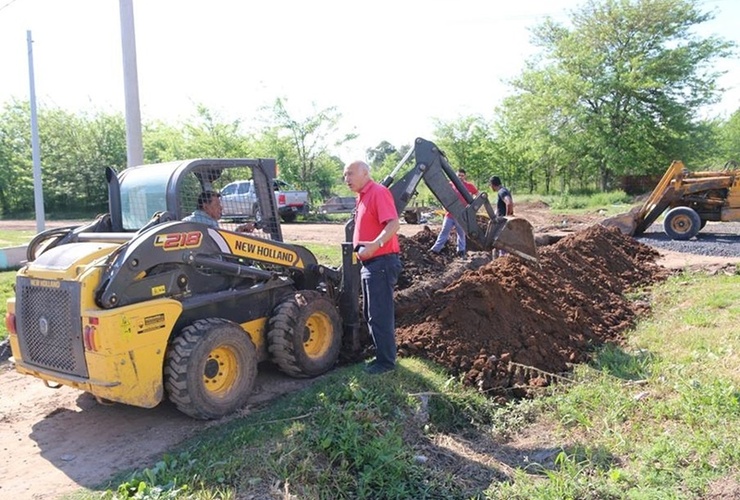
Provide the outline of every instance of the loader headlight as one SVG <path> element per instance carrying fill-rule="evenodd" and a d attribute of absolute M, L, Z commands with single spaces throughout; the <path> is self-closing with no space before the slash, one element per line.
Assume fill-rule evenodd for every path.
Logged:
<path fill-rule="evenodd" d="M 90 318 L 90 324 L 86 325 L 83 329 L 83 343 L 86 350 L 94 352 L 98 350 L 98 346 L 96 344 L 96 336 L 97 330 L 96 326 L 98 322 L 96 318 Z"/>

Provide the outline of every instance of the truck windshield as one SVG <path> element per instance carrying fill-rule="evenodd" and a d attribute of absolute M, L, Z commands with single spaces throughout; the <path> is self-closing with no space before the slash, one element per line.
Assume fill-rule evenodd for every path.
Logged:
<path fill-rule="evenodd" d="M 144 226 L 156 212 L 167 210 L 166 195 L 167 186 L 172 173 L 172 169 L 166 168 L 137 167 L 124 170 L 121 176 L 120 184 L 122 219 L 123 230 L 137 230 Z"/>

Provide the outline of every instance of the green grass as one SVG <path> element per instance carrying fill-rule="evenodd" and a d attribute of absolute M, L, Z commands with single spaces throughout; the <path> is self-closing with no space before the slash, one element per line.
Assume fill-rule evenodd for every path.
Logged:
<path fill-rule="evenodd" d="M 297 245 L 304 246 L 313 253 L 316 258 L 318 263 L 329 266 L 336 267 L 340 266 L 342 262 L 342 250 L 340 244 L 333 245 L 310 242 L 293 242 Z"/>
<path fill-rule="evenodd" d="M 35 230 L 22 231 L 14 230 L 0 230 L 0 248 L 4 248 L 24 245 L 30 242 L 33 237 L 37 234 Z"/>
<path fill-rule="evenodd" d="M 522 195 L 516 196 L 515 203 L 519 203 L 541 201 L 547 204 L 555 213 L 568 213 L 572 214 L 600 212 L 605 215 L 614 215 L 619 213 L 626 212 L 636 204 L 634 198 L 619 190 L 603 193 L 577 194 L 568 193 L 561 195 Z"/>
<path fill-rule="evenodd" d="M 735 495 L 740 491 L 740 437 L 736 431 L 740 426 L 740 328 L 740 276 L 710 276 L 689 273 L 672 279 L 654 292 L 655 313 L 653 318 L 637 326 L 624 349 L 607 348 L 601 351 L 592 366 L 579 366 L 575 373 L 577 384 L 557 388 L 552 395 L 539 401 L 541 411 L 540 424 L 559 440 L 563 449 L 554 468 L 544 471 L 545 481 L 535 481 L 523 474 L 514 482 L 490 488 L 486 495 L 491 498 L 701 498 L 713 482 L 735 484 Z"/>
<path fill-rule="evenodd" d="M 264 497 L 305 498 L 657 499 L 702 498 L 714 484 L 740 492 L 740 353 L 740 276 L 684 274 L 651 289 L 654 315 L 638 324 L 625 343 L 601 348 L 590 365 L 578 365 L 570 376 L 572 382 L 551 387 L 541 397 L 501 405 L 462 385 L 429 362 L 403 358 L 396 373 L 373 377 L 365 376 L 357 365 L 334 370 L 309 389 L 274 402 L 251 415 L 208 430 L 162 457 L 152 465 L 127 473 L 93 491 L 80 491 L 74 498 L 191 498 L 195 499 Z"/>

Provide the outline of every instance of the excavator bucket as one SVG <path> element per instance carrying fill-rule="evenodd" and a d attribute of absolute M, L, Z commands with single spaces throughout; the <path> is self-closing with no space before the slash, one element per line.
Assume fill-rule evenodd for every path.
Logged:
<path fill-rule="evenodd" d="M 641 220 L 640 209 L 638 206 L 628 212 L 619 214 L 605 219 L 601 222 L 602 225 L 608 227 L 616 227 L 624 234 L 630 236 L 634 236 L 638 222 Z"/>
<path fill-rule="evenodd" d="M 491 242 L 493 248 L 500 249 L 518 256 L 524 259 L 536 262 L 538 261 L 533 229 L 530 223 L 526 219 L 509 216 L 505 216 L 490 220 L 486 232 L 486 241 Z"/>

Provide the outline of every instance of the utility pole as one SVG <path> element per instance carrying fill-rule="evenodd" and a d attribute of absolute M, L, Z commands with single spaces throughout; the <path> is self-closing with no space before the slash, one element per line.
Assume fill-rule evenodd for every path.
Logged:
<path fill-rule="evenodd" d="M 43 198 L 42 178 L 41 171 L 39 138 L 35 86 L 34 67 L 33 60 L 32 35 L 30 30 L 27 30 L 27 42 L 29 73 L 30 97 L 31 125 L 32 153 L 34 188 L 34 202 L 36 218 L 36 224 L 37 234 L 45 230 L 45 216 Z"/>
<path fill-rule="evenodd" d="M 133 0 L 119 0 L 122 47 L 125 101 L 127 156 L 127 167 L 135 166 L 143 164 L 143 151 L 141 119 L 139 98 L 134 21 L 133 8 Z"/>

